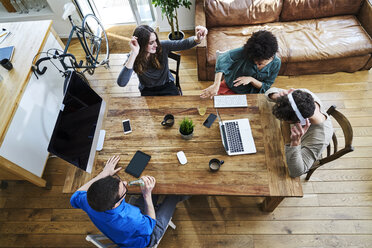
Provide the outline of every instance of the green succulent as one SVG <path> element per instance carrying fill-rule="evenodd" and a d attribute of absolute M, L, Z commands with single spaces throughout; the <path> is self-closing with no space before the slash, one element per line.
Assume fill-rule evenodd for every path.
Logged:
<path fill-rule="evenodd" d="M 187 118 L 188 117 L 185 117 L 180 124 L 180 132 L 185 135 L 191 134 L 193 131 L 195 125 L 194 125 L 192 120 Z"/>

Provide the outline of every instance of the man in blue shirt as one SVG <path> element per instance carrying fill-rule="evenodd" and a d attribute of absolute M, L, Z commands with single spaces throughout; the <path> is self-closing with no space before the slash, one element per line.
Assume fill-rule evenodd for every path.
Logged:
<path fill-rule="evenodd" d="M 137 207 L 127 203 L 124 201 L 127 191 L 127 182 L 122 180 L 115 174 L 123 168 L 114 169 L 120 159 L 119 156 L 112 156 L 107 162 L 102 172 L 88 182 L 76 191 L 72 196 L 70 202 L 73 207 L 80 208 L 86 212 L 92 221 L 100 231 L 121 247 L 145 247 L 155 245 L 164 233 L 168 223 L 172 216 L 176 206 L 179 201 L 183 200 L 181 196 L 167 196 L 156 212 L 152 200 L 152 191 L 156 182 L 155 178 L 150 176 L 145 176 L 141 177 L 144 182 L 144 186 L 141 186 L 142 196 L 136 203 Z"/>

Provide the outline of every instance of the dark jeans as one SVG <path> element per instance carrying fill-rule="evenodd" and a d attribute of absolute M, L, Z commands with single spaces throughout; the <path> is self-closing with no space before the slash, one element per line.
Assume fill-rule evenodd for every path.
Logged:
<path fill-rule="evenodd" d="M 145 87 L 145 88 L 141 90 L 141 96 L 173 96 L 180 95 L 179 91 L 174 82 L 168 82 L 163 85 L 149 88 L 150 87 Z"/>
<path fill-rule="evenodd" d="M 158 197 L 153 195 L 152 199 L 154 204 L 156 216 L 156 225 L 151 236 L 150 243 L 146 247 L 151 247 L 157 244 L 158 240 L 163 236 L 169 222 L 172 217 L 176 207 L 177 203 L 181 201 L 186 199 L 185 196 L 167 195 L 161 204 L 157 205 L 156 204 Z M 136 200 L 135 204 L 141 211 L 144 215 L 144 200 L 142 196 Z"/>

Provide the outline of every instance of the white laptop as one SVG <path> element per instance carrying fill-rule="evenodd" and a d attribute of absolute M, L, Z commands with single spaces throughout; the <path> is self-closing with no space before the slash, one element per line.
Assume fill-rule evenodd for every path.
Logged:
<path fill-rule="evenodd" d="M 256 149 L 249 122 L 247 118 L 243 119 L 239 119 L 226 121 L 222 121 L 217 109 L 216 110 L 219 122 L 220 131 L 223 145 L 228 155 L 236 155 L 256 153 Z"/>
<path fill-rule="evenodd" d="M 217 108 L 222 108 L 241 107 L 246 107 L 248 106 L 247 101 L 247 96 L 245 95 L 241 95 L 236 94 L 232 95 L 218 95 L 213 97 L 214 99 L 214 107 Z"/>

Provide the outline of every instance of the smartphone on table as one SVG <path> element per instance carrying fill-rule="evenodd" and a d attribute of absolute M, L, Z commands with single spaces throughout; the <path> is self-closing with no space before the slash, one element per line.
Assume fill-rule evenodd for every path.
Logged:
<path fill-rule="evenodd" d="M 207 127 L 208 128 L 210 128 L 211 124 L 212 125 L 216 118 L 216 115 L 215 115 L 211 113 L 208 117 L 204 122 L 203 125 Z"/>
<path fill-rule="evenodd" d="M 131 120 L 127 119 L 122 121 L 124 134 L 127 134 L 132 132 L 131 125 L 130 126 L 130 121 Z"/>

